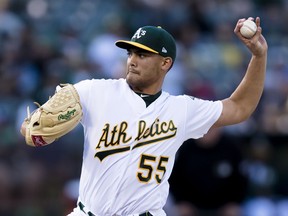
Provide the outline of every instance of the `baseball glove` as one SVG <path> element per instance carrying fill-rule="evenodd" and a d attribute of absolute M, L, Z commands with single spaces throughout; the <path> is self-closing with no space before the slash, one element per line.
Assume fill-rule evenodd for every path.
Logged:
<path fill-rule="evenodd" d="M 25 139 L 26 143 L 31 146 L 43 146 L 48 145 L 69 132 L 77 126 L 81 119 L 82 115 L 82 108 L 80 102 L 79 96 L 76 90 L 73 85 L 69 84 L 63 84 L 59 90 L 44 104 L 30 114 L 28 106 L 27 111 L 28 115 L 23 124 L 25 129 L 24 132 L 21 128 L 21 132 Z"/>

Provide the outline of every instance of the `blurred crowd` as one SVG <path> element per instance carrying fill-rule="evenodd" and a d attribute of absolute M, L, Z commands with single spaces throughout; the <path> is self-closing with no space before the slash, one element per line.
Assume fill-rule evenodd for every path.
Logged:
<path fill-rule="evenodd" d="M 190 149 L 192 153 L 196 151 L 204 157 L 184 157 L 188 150 L 179 151 L 179 159 L 184 153 L 182 163 L 187 165 L 187 174 L 199 175 L 198 179 L 184 183 L 182 173 L 177 168 L 171 179 L 171 194 L 166 207 L 168 216 L 193 216 L 202 214 L 190 209 L 194 207 L 206 210 L 201 216 L 216 215 L 214 210 L 232 202 L 237 204 L 237 210 L 219 214 L 221 216 L 281 216 L 288 215 L 288 161 L 285 156 L 288 151 L 288 7 L 288 0 L 178 0 L 80 0 L 0 0 L 0 197 L 0 216 L 59 216 L 67 214 L 75 206 L 82 156 L 82 130 L 80 126 L 52 145 L 37 149 L 26 146 L 19 132 L 20 126 L 27 113 L 27 105 L 32 110 L 36 108 L 34 101 L 43 104 L 54 92 L 59 83 L 75 83 L 83 79 L 98 78 L 118 78 L 124 76 L 127 53 L 115 46 L 114 42 L 119 39 L 128 39 L 140 26 L 153 25 L 161 26 L 173 34 L 177 42 L 177 59 L 164 84 L 164 89 L 174 95 L 187 94 L 205 99 L 216 100 L 229 96 L 239 83 L 244 74 L 250 58 L 250 53 L 238 40 L 233 32 L 237 19 L 260 16 L 263 32 L 269 44 L 267 75 L 264 93 L 259 106 L 251 118 L 243 123 L 225 128 L 221 132 L 221 136 L 229 139 L 228 143 L 235 146 L 238 160 L 230 163 L 229 147 L 220 150 L 201 145 L 197 148 L 194 140 L 189 140 L 196 149 Z M 222 183 L 211 185 L 211 191 L 197 185 L 214 178 L 225 179 L 237 170 L 239 177 L 234 185 L 227 189 Z M 186 164 L 200 164 L 201 158 L 208 163 L 211 159 L 211 151 L 215 157 L 215 161 L 220 159 L 217 175 L 213 177 L 213 170 L 205 172 L 205 163 L 203 164 L 201 178 L 197 167 Z M 219 197 L 222 191 L 212 190 L 213 186 L 236 193 L 230 199 L 227 193 L 227 199 L 215 206 L 212 197 Z M 191 195 L 198 193 L 212 199 L 205 204 Z M 175 167 L 182 167 L 180 159 L 176 161 Z M 183 189 L 176 186 L 186 186 L 185 194 L 180 193 Z M 182 147 L 187 148 L 188 143 Z"/>

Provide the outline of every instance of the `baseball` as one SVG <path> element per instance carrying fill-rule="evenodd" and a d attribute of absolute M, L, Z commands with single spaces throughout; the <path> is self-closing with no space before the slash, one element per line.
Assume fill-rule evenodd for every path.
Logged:
<path fill-rule="evenodd" d="M 248 38 L 252 38 L 255 34 L 257 30 L 257 26 L 255 22 L 251 20 L 246 20 L 243 22 L 243 26 L 240 28 L 240 32 L 243 37 Z"/>

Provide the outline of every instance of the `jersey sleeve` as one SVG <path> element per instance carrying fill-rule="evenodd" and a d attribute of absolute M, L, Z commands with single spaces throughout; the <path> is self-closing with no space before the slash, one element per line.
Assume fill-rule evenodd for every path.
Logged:
<path fill-rule="evenodd" d="M 75 84 L 74 85 L 79 95 L 81 104 L 82 106 L 83 113 L 83 117 L 81 122 L 82 124 L 85 122 L 90 122 L 89 118 L 91 117 L 91 112 L 93 112 L 97 109 L 99 112 L 99 106 L 101 106 L 101 102 L 106 98 L 107 99 L 109 92 L 113 91 L 117 91 L 116 85 L 120 83 L 115 80 L 109 79 L 111 80 L 99 79 L 91 79 L 89 80 L 83 80 Z"/>
<path fill-rule="evenodd" d="M 187 104 L 187 112 L 186 110 L 187 115 L 186 122 L 185 135 L 185 139 L 193 138 L 196 139 L 203 137 L 209 130 L 213 124 L 217 121 L 221 114 L 223 107 L 223 105 L 221 101 L 214 101 L 204 100 L 197 98 L 192 97 L 190 96 L 186 96 Z"/>
<path fill-rule="evenodd" d="M 84 80 L 79 82 L 75 84 L 74 85 L 78 93 L 80 98 L 80 102 L 82 107 L 83 112 L 83 116 L 82 120 L 85 119 L 87 111 L 87 107 L 89 107 L 88 103 L 89 103 L 90 92 L 92 81 L 90 80 Z"/>

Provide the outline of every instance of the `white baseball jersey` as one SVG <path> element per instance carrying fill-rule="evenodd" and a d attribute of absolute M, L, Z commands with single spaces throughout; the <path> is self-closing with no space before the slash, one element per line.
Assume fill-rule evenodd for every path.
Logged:
<path fill-rule="evenodd" d="M 161 95 L 151 104 L 147 108 L 143 99 L 130 88 L 125 79 L 113 80 L 99 80 L 93 79 L 80 82 L 74 85 L 79 94 L 83 110 L 83 117 L 81 122 L 84 128 L 84 148 L 82 169 L 80 181 L 79 199 L 89 211 L 98 216 L 125 215 L 139 214 L 148 211 L 152 213 L 164 207 L 167 198 L 169 189 L 168 179 L 172 170 L 176 152 L 184 141 L 190 138 L 198 138 L 204 135 L 220 116 L 222 109 L 222 103 L 198 99 L 186 95 L 178 96 L 172 96 L 163 91 Z"/>

